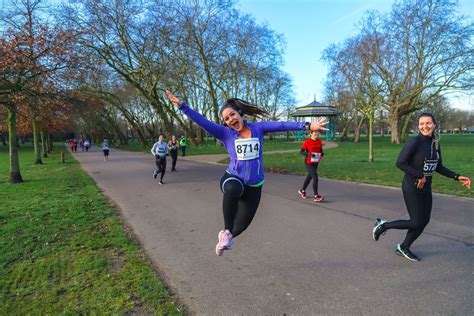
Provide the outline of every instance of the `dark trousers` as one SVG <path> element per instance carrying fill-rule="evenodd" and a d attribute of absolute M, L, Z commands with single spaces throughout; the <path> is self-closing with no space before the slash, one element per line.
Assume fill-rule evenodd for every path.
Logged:
<path fill-rule="evenodd" d="M 305 191 L 311 180 L 313 180 L 313 187 L 314 195 L 317 196 L 318 194 L 318 180 L 319 180 L 317 172 L 318 164 L 306 164 L 305 162 L 305 166 L 307 170 L 308 174 L 303 184 L 302 190 Z"/>
<path fill-rule="evenodd" d="M 223 210 L 225 229 L 229 230 L 232 234 L 235 237 L 241 234 L 251 223 L 256 213 L 261 197 L 262 187 L 255 187 L 244 185 L 240 180 L 226 172 L 221 180 L 221 189 L 224 194 L 223 197 Z"/>
<path fill-rule="evenodd" d="M 158 156 L 155 156 L 155 162 L 157 169 L 155 172 L 158 174 L 162 174 L 160 176 L 160 181 L 162 181 L 165 174 L 166 168 L 166 156 L 162 157 Z"/>
<path fill-rule="evenodd" d="M 171 170 L 174 171 L 176 171 L 176 165 L 178 156 L 178 152 L 177 149 L 175 150 L 170 150 L 170 154 L 172 161 L 172 166 Z"/>
<path fill-rule="evenodd" d="M 182 154 L 182 156 L 185 156 L 186 152 L 186 146 L 180 146 Z"/>
<path fill-rule="evenodd" d="M 412 244 L 422 233 L 429 222 L 432 208 L 432 192 L 430 191 L 425 192 L 407 191 L 403 191 L 403 195 L 409 216 L 410 216 L 410 220 L 400 220 L 389 222 L 384 225 L 384 229 L 407 229 L 408 231 L 406 237 L 401 246 L 409 248 Z"/>

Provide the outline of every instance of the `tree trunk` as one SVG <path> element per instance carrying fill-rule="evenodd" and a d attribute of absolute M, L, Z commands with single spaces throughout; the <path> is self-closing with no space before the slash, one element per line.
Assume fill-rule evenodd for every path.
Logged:
<path fill-rule="evenodd" d="M 385 135 L 384 130 L 385 125 L 384 127 L 383 115 L 383 111 L 381 109 L 380 114 L 380 124 L 381 132 L 380 134 L 383 139 Z"/>
<path fill-rule="evenodd" d="M 391 143 L 396 144 L 400 144 L 399 123 L 399 117 L 398 112 L 394 111 L 391 111 L 390 113 L 390 117 L 391 137 Z"/>
<path fill-rule="evenodd" d="M 46 132 L 47 138 L 47 143 L 48 153 L 51 153 L 53 149 L 53 146 L 50 133 L 49 132 L 49 131 Z"/>
<path fill-rule="evenodd" d="M 40 147 L 39 140 L 40 139 L 38 122 L 33 117 L 32 121 L 33 131 L 33 137 L 34 153 L 35 157 L 34 162 L 36 164 L 41 164 L 43 163 L 41 157 L 41 151 Z"/>
<path fill-rule="evenodd" d="M 47 142 L 46 131 L 43 129 L 41 129 L 40 134 L 41 138 L 41 142 L 42 156 L 43 158 L 47 158 L 48 157 L 47 152 Z"/>
<path fill-rule="evenodd" d="M 368 131 L 369 151 L 369 157 L 368 161 L 371 162 L 375 161 L 374 160 L 373 153 L 373 135 L 374 117 L 374 111 L 371 111 L 369 115 L 369 121 L 368 119 L 369 124 Z"/>
<path fill-rule="evenodd" d="M 139 127 L 132 124 L 131 133 L 131 140 L 133 144 L 134 139 L 134 135 L 133 130 L 137 134 L 139 141 L 144 148 L 149 146 L 148 145 L 148 144 L 144 131 L 140 128 Z"/>
<path fill-rule="evenodd" d="M 23 182 L 22 177 L 20 172 L 20 168 L 18 150 L 18 141 L 16 133 L 16 106 L 10 106 L 7 108 L 8 114 L 8 120 L 9 142 L 9 148 L 10 168 L 10 172 L 9 183 L 19 183 Z"/>
<path fill-rule="evenodd" d="M 405 142 L 408 136 L 410 127 L 411 120 L 413 116 L 414 112 L 411 112 L 404 117 L 404 122 L 402 128 L 400 137 L 400 141 L 403 143 Z"/>
<path fill-rule="evenodd" d="M 358 123 L 356 120 L 356 126 L 354 139 L 354 143 L 359 143 L 360 141 L 360 132 L 365 119 L 362 117 Z"/>

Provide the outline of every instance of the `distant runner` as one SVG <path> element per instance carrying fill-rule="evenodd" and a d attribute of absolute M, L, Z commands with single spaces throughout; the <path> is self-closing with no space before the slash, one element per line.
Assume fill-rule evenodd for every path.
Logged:
<path fill-rule="evenodd" d="M 155 159 L 156 168 L 153 173 L 153 178 L 156 179 L 158 175 L 160 173 L 160 177 L 159 184 L 162 185 L 164 184 L 163 179 L 164 176 L 166 171 L 166 157 L 168 154 L 168 147 L 167 143 L 164 142 L 164 137 L 161 133 L 159 136 L 159 140 L 154 144 L 150 152 L 154 155 Z"/>
<path fill-rule="evenodd" d="M 305 166 L 308 172 L 307 176 L 303 184 L 302 189 L 298 191 L 298 192 L 302 199 L 307 199 L 306 188 L 313 179 L 314 202 L 320 202 L 325 199 L 318 193 L 318 180 L 319 180 L 317 172 L 318 166 L 324 154 L 322 147 L 322 141 L 318 138 L 319 134 L 319 131 L 310 131 L 310 138 L 305 141 L 302 146 L 301 152 L 305 157 Z"/>

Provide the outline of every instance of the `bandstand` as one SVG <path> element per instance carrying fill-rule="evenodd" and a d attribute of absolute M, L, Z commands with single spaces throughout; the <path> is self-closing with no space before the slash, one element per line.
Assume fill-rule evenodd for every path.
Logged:
<path fill-rule="evenodd" d="M 304 106 L 297 107 L 293 113 L 290 116 L 295 118 L 298 122 L 306 121 L 309 117 L 311 122 L 315 121 L 319 117 L 326 117 L 330 123 L 325 127 L 329 129 L 326 132 L 326 140 L 336 140 L 336 123 L 337 117 L 343 113 L 336 109 L 334 105 L 321 103 L 314 100 L 314 101 Z M 296 138 L 301 137 L 299 134 Z"/>

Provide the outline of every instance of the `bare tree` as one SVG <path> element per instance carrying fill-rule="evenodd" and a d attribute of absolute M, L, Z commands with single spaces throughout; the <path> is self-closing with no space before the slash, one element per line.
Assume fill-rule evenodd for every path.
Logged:
<path fill-rule="evenodd" d="M 424 103 L 435 97 L 448 91 L 472 89 L 474 84 L 473 76 L 474 64 L 474 48 L 472 38 L 474 34 L 474 25 L 471 20 L 456 13 L 457 2 L 448 0 L 403 0 L 394 3 L 390 16 L 379 15 L 373 12 L 365 19 L 362 32 L 378 39 L 370 54 L 372 68 L 385 84 L 385 88 L 383 92 L 384 101 L 389 110 L 392 139 L 392 143 L 400 143 L 406 133 L 406 128 L 413 112 L 423 107 Z"/>

